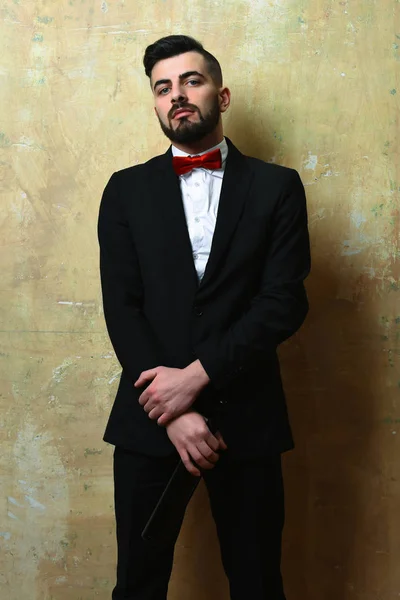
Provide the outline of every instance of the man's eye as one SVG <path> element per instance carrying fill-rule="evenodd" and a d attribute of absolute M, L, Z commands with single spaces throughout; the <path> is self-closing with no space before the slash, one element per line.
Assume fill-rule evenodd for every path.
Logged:
<path fill-rule="evenodd" d="M 198 80 L 188 80 L 189 81 L 186 83 L 191 84 L 197 85 L 199 82 Z"/>
<path fill-rule="evenodd" d="M 169 90 L 169 88 L 165 87 L 167 88 L 161 88 L 163 89 L 159 90 L 159 94 L 161 95 L 165 95 L 165 92 Z"/>

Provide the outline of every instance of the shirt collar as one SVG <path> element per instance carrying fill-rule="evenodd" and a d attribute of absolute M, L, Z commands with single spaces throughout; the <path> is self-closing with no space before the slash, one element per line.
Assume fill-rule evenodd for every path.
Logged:
<path fill-rule="evenodd" d="M 225 166 L 226 159 L 228 154 L 228 147 L 225 136 L 222 141 L 218 144 L 200 153 L 194 154 L 190 154 L 183 151 L 179 149 L 172 145 L 172 152 L 173 156 L 200 156 L 206 153 L 214 150 L 219 148 L 221 151 L 222 168 L 214 170 L 212 173 L 218 175 L 223 173 Z"/>

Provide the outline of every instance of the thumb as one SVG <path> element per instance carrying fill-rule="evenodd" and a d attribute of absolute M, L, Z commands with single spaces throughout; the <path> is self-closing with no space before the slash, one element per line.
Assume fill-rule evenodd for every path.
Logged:
<path fill-rule="evenodd" d="M 220 444 L 220 448 L 224 449 L 225 450 L 228 448 L 223 438 L 221 433 L 218 430 L 215 435 Z"/>
<path fill-rule="evenodd" d="M 147 370 L 142 372 L 137 380 L 134 384 L 135 387 L 139 387 L 142 386 L 145 382 L 150 381 L 155 378 L 157 374 L 157 370 L 155 369 L 150 369 L 152 370 Z"/>

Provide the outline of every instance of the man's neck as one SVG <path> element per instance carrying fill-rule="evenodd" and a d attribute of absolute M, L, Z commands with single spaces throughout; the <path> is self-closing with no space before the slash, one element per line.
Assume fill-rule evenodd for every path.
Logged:
<path fill-rule="evenodd" d="M 221 132 L 213 132 L 201 140 L 197 142 L 190 144 L 180 144 L 174 143 L 173 145 L 180 150 L 188 154 L 193 155 L 202 153 L 215 146 L 222 142 L 224 138 L 222 130 Z"/>

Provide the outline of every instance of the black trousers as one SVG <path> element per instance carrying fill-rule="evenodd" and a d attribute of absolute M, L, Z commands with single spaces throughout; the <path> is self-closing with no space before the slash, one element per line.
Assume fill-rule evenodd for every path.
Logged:
<path fill-rule="evenodd" d="M 222 453 L 217 465 L 204 476 L 217 529 L 223 565 L 230 584 L 231 600 L 285 600 L 280 569 L 282 531 L 284 520 L 284 496 L 280 456 L 254 460 L 240 460 L 230 458 L 229 449 Z M 141 533 L 177 462 L 177 458 L 155 458 L 117 448 L 114 453 L 115 510 L 116 514 L 118 555 L 117 570 L 117 583 L 112 595 L 112 600 L 166 600 L 168 585 L 172 569 L 174 546 L 157 551 L 141 539 Z"/>

